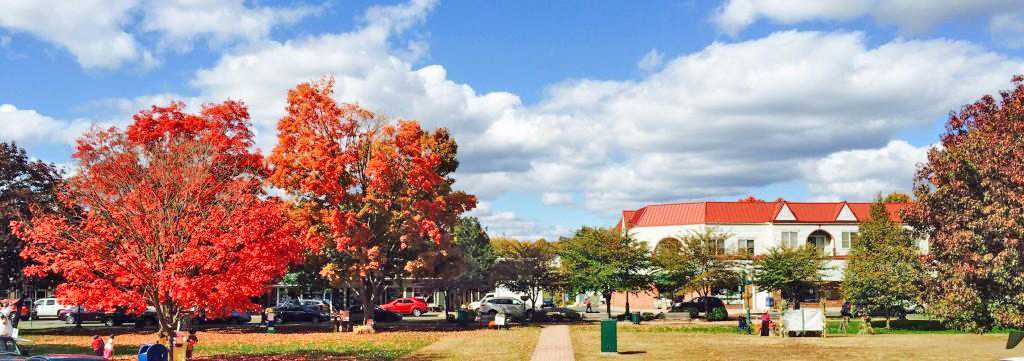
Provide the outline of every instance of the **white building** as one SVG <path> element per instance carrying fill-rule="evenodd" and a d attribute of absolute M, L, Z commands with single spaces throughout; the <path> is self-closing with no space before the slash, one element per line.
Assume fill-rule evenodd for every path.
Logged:
<path fill-rule="evenodd" d="M 630 233 L 634 238 L 647 242 L 652 250 L 661 241 L 668 238 L 677 238 L 690 232 L 712 227 L 730 236 L 721 247 L 730 251 L 749 252 L 755 256 L 766 253 L 769 249 L 780 245 L 795 246 L 811 244 L 828 256 L 833 269 L 826 274 L 826 285 L 804 297 L 815 300 L 824 299 L 832 307 L 841 303 L 838 287 L 845 265 L 845 258 L 849 251 L 860 223 L 869 218 L 871 203 L 829 202 L 781 202 L 703 202 L 649 205 L 640 209 L 623 211 L 622 217 L 616 227 Z M 752 289 L 754 295 L 753 306 L 755 310 L 766 308 L 769 294 Z M 900 222 L 900 212 L 907 204 L 890 203 L 885 205 L 892 220 Z M 923 240 L 919 242 L 922 252 L 927 252 L 927 242 Z M 733 295 L 732 303 L 739 303 L 738 289 Z"/>

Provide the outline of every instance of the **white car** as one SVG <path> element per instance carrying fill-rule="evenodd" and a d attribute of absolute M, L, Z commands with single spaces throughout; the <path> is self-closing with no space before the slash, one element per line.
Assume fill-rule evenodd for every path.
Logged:
<path fill-rule="evenodd" d="M 35 301 L 33 305 L 33 316 L 38 319 L 39 318 L 48 317 L 57 318 L 60 310 L 66 309 L 70 306 L 60 304 L 56 298 L 43 298 Z"/>
<path fill-rule="evenodd" d="M 487 300 L 495 297 L 495 293 L 487 293 L 478 301 L 471 302 L 469 306 L 471 310 L 478 310 L 483 303 L 487 301 Z"/>
<path fill-rule="evenodd" d="M 512 318 L 521 319 L 526 319 L 527 315 L 526 304 L 521 299 L 510 297 L 497 297 L 487 298 L 485 297 L 479 308 L 479 314 L 491 314 L 504 313 Z"/>

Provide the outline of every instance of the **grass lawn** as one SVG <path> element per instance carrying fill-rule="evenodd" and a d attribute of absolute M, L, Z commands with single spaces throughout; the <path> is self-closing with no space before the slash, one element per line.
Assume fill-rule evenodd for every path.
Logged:
<path fill-rule="evenodd" d="M 733 327 L 721 325 L 693 325 L 661 326 L 654 324 L 637 326 L 620 324 L 618 328 L 618 345 L 619 355 L 601 355 L 600 350 L 600 339 L 599 328 L 595 326 L 574 326 L 571 331 L 576 360 L 757 360 L 862 360 L 992 360 L 1015 355 L 1024 355 L 1024 350 L 1005 350 L 1006 334 L 956 334 L 945 331 L 906 330 L 902 333 L 883 334 L 870 336 L 834 335 L 827 338 L 814 337 L 796 338 L 765 337 L 736 335 Z"/>
<path fill-rule="evenodd" d="M 257 360 L 394 360 L 433 343 L 452 332 L 413 330 L 383 332 L 371 335 L 357 335 L 350 333 L 335 333 L 310 330 L 271 334 L 260 332 L 255 328 L 203 331 L 198 332 L 199 341 L 194 352 L 202 360 L 222 359 Z M 32 354 L 60 353 L 90 353 L 89 345 L 92 338 L 89 330 L 63 330 L 25 334 L 21 336 L 32 341 L 23 344 L 29 347 Z M 115 353 L 118 360 L 134 360 L 140 345 L 155 342 L 157 337 L 155 331 L 117 333 Z M 107 336 L 109 332 L 99 334 Z"/>
<path fill-rule="evenodd" d="M 506 330 L 480 330 L 452 333 L 445 336 L 435 343 L 401 359 L 409 361 L 428 360 L 477 360 L 524 361 L 530 359 L 537 342 L 540 327 L 534 326 L 521 326 Z"/>

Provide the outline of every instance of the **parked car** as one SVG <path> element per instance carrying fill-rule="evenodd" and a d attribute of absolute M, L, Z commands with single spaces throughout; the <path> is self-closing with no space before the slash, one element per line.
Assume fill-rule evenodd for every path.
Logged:
<path fill-rule="evenodd" d="M 394 312 L 383 309 L 375 305 L 374 310 L 374 316 L 373 318 L 375 322 L 394 322 L 401 321 L 403 317 L 399 314 Z M 350 314 L 350 320 L 357 322 L 361 322 L 363 319 L 363 305 L 354 305 L 349 308 Z"/>
<path fill-rule="evenodd" d="M 4 361 L 11 360 L 27 360 L 28 352 L 20 347 L 14 339 L 10 337 L 0 337 L 0 360 Z"/>
<path fill-rule="evenodd" d="M 276 307 L 273 308 L 276 322 L 280 323 L 293 322 L 320 322 L 327 321 L 331 318 L 329 315 L 318 307 L 300 306 L 289 304 Z"/>
<path fill-rule="evenodd" d="M 106 314 L 101 310 L 93 310 L 86 306 L 78 307 L 79 306 L 74 306 L 67 309 L 63 314 L 63 319 L 67 324 L 71 324 L 93 322 L 108 323 L 109 320 Z"/>
<path fill-rule="evenodd" d="M 720 307 L 726 313 L 726 317 L 728 317 L 727 310 L 723 301 L 717 297 L 705 297 L 696 297 L 688 301 L 680 302 L 673 305 L 673 310 L 686 311 L 691 313 L 707 313 L 709 309 L 713 310 Z"/>
<path fill-rule="evenodd" d="M 82 323 L 97 322 L 119 326 L 126 324 L 133 324 L 138 328 L 157 325 L 156 312 L 155 308 L 151 306 L 141 313 L 135 313 L 126 311 L 122 309 L 118 309 L 112 312 L 106 312 L 102 310 L 95 310 L 85 306 L 80 308 L 77 306 L 72 306 L 58 313 L 58 318 L 64 321 L 68 324 L 76 324 L 79 317 Z"/>
<path fill-rule="evenodd" d="M 43 298 L 35 301 L 33 310 L 32 311 L 32 319 L 51 318 L 57 318 L 61 310 L 67 309 L 69 306 L 60 304 L 56 298 Z"/>
<path fill-rule="evenodd" d="M 417 317 L 428 312 L 428 305 L 423 299 L 417 298 L 399 298 L 387 303 L 379 306 L 379 308 L 401 314 L 410 314 Z"/>
<path fill-rule="evenodd" d="M 302 299 L 298 299 L 298 303 L 303 306 L 313 307 L 320 308 L 324 312 L 330 312 L 330 307 L 327 302 L 320 299 Z"/>
<path fill-rule="evenodd" d="M 470 303 L 469 307 L 473 310 L 478 310 L 482 304 L 488 300 L 488 299 L 493 298 L 495 297 L 495 293 L 486 293 L 479 301 L 475 301 Z"/>
<path fill-rule="evenodd" d="M 217 318 L 206 317 L 205 315 L 196 318 L 197 323 L 210 324 L 222 323 L 241 324 L 247 323 L 251 322 L 251 314 L 247 312 L 241 311 L 232 311 L 231 313 L 223 317 Z"/>
<path fill-rule="evenodd" d="M 493 297 L 482 302 L 479 308 L 479 313 L 484 314 L 496 314 L 500 312 L 516 319 L 526 319 L 528 315 L 525 302 L 517 298 L 511 297 Z"/>
<path fill-rule="evenodd" d="M 90 361 L 103 360 L 103 358 L 95 355 L 73 354 L 57 354 L 30 356 L 28 350 L 18 345 L 15 339 L 8 337 L 0 337 L 0 361 L 11 361 L 15 360 L 22 361 Z"/>

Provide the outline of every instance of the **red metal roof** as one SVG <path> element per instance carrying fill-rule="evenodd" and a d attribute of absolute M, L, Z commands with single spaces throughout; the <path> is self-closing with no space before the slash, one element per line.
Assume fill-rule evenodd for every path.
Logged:
<path fill-rule="evenodd" d="M 777 206 L 777 202 L 705 202 L 705 223 L 760 223 L 769 222 L 774 219 Z"/>
<path fill-rule="evenodd" d="M 775 222 L 775 218 L 783 206 L 787 206 L 795 217 L 796 221 L 781 221 L 785 223 L 834 223 L 841 212 L 844 205 L 848 205 L 858 221 L 865 221 L 869 216 L 871 203 L 823 202 L 695 202 L 684 203 L 649 205 L 634 211 L 623 211 L 622 218 L 615 228 L 624 223 L 627 227 L 646 227 L 713 223 L 764 223 Z M 893 221 L 901 222 L 900 213 L 908 204 L 890 203 L 886 207 Z"/>
<path fill-rule="evenodd" d="M 638 219 L 634 222 L 634 226 L 639 227 L 704 223 L 705 215 L 704 203 L 684 203 L 657 205 L 650 205 L 637 211 L 642 211 Z"/>
<path fill-rule="evenodd" d="M 870 218 L 870 210 L 872 203 L 847 203 L 859 222 L 862 222 Z M 886 203 L 886 209 L 892 221 L 897 222 L 902 222 L 901 212 L 910 205 L 905 203 Z"/>

